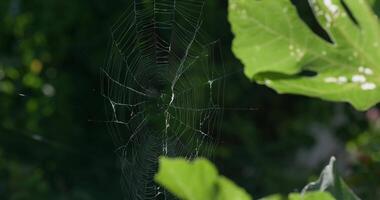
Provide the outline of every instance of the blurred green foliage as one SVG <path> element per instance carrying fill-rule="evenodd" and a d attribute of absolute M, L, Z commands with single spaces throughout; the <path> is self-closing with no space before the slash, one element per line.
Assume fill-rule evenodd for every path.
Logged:
<path fill-rule="evenodd" d="M 98 75 L 106 55 L 111 25 L 130 1 L 74 0 L 59 1 L 41 0 L 1 0 L 0 5 L 0 193 L 0 199 L 122 199 L 122 194 L 119 182 L 119 172 L 111 141 L 104 124 L 103 100 L 99 93 L 100 83 Z M 379 131 L 376 125 L 378 108 L 374 108 L 367 113 L 357 112 L 348 105 L 341 103 L 331 103 L 309 98 L 286 95 L 277 95 L 269 89 L 251 83 L 241 74 L 237 73 L 227 78 L 225 97 L 226 107 L 243 107 L 258 108 L 252 111 L 225 110 L 224 121 L 214 160 L 221 172 L 255 196 L 264 196 L 274 192 L 285 194 L 306 184 L 310 174 L 319 174 L 318 169 L 334 154 L 340 162 L 339 167 L 348 183 L 364 199 L 380 199 L 380 181 L 376 178 L 380 171 L 377 143 Z M 232 36 L 227 19 L 227 1 L 209 0 L 207 4 L 203 29 L 213 37 L 222 41 L 225 66 L 234 69 L 241 69 L 243 65 L 230 53 Z M 306 1 L 294 1 L 302 18 L 315 32 L 323 36 L 309 12 Z"/>
<path fill-rule="evenodd" d="M 103 124 L 88 121 L 103 119 L 102 100 L 96 92 L 99 82 L 97 77 L 98 69 L 102 63 L 107 47 L 109 24 L 121 10 L 116 8 L 121 4 L 110 5 L 102 1 L 83 2 L 69 1 L 55 2 L 45 1 L 5 0 L 0 2 L 0 114 L 0 149 L 2 153 L 0 159 L 0 199 L 90 199 L 121 198 L 115 160 L 112 156 L 112 146 Z"/>

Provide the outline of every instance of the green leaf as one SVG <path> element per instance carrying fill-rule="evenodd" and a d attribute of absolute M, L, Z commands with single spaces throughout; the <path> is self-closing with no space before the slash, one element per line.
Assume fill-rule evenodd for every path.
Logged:
<path fill-rule="evenodd" d="M 304 195 L 296 193 L 293 193 L 289 195 L 289 200 L 335 200 L 335 198 L 330 194 L 326 192 L 307 192 L 309 193 L 305 193 Z"/>
<path fill-rule="evenodd" d="M 271 195 L 260 199 L 261 200 L 335 200 L 335 199 L 330 193 L 326 192 L 316 191 L 318 192 L 308 192 L 303 194 L 297 193 L 290 193 L 288 196 L 288 198 L 282 196 L 278 194 Z"/>
<path fill-rule="evenodd" d="M 282 195 L 278 194 L 273 194 L 259 199 L 260 200 L 286 200 Z"/>
<path fill-rule="evenodd" d="M 356 196 L 339 175 L 336 169 L 335 164 L 335 159 L 333 156 L 330 160 L 329 164 L 324 168 L 318 180 L 314 182 L 312 182 L 305 186 L 304 190 L 303 188 L 303 193 L 309 192 L 312 191 L 327 191 L 331 193 L 337 200 L 360 200 L 360 198 Z"/>
<path fill-rule="evenodd" d="M 245 191 L 234 184 L 233 182 L 226 178 L 222 176 L 218 178 L 218 184 L 219 188 L 216 200 L 250 200 L 251 198 Z"/>
<path fill-rule="evenodd" d="M 325 0 L 309 0 L 309 4 L 313 10 L 314 14 L 321 26 L 330 36 L 332 43 L 328 42 L 311 31 L 298 15 L 296 9 L 289 0 L 230 0 L 229 7 L 229 18 L 235 38 L 233 42 L 233 52 L 241 60 L 245 67 L 245 75 L 261 84 L 265 84 L 280 93 L 290 93 L 322 98 L 326 100 L 348 102 L 358 109 L 363 110 L 367 109 L 380 101 L 380 46 L 380 27 L 379 22 L 371 6 L 374 0 Z M 344 8 L 343 1 L 349 11 Z M 307 76 L 305 71 L 312 74 Z M 351 12 L 355 20 L 350 17 Z"/>
<path fill-rule="evenodd" d="M 215 184 L 217 182 L 218 174 L 216 168 L 208 161 L 204 159 L 197 159 L 192 162 L 190 162 L 184 159 L 178 158 L 173 159 L 169 158 L 161 157 L 159 161 L 159 170 L 155 177 L 155 181 L 166 188 L 166 189 L 179 198 L 185 200 L 208 200 L 213 199 L 214 194 Z"/>
<path fill-rule="evenodd" d="M 159 170 L 154 180 L 178 198 L 184 200 L 251 200 L 250 196 L 244 189 L 240 188 L 228 179 L 218 174 L 217 170 L 208 160 L 201 158 L 191 161 L 181 158 L 171 158 L 161 157 L 159 161 Z M 336 172 L 335 165 L 335 158 L 333 157 L 322 172 L 318 181 L 310 183 L 303 189 L 301 194 L 293 193 L 288 196 L 288 200 L 360 200 L 348 187 Z M 262 198 L 262 200 L 279 200 L 284 199 L 279 195 L 273 195 Z"/>
<path fill-rule="evenodd" d="M 234 184 L 233 182 L 222 176 L 219 176 L 217 171 L 213 164 L 203 158 L 199 158 L 191 162 L 185 159 L 179 158 L 171 158 L 161 157 L 159 163 L 159 170 L 155 177 L 155 181 L 161 185 L 175 196 L 183 200 L 250 200 L 251 198 L 245 191 Z"/>

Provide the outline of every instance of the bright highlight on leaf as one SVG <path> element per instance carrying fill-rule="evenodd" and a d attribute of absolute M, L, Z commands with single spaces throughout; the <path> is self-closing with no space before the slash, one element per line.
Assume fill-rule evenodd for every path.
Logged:
<path fill-rule="evenodd" d="M 233 42 L 233 51 L 245 66 L 245 75 L 261 84 L 265 84 L 280 93 L 290 93 L 322 98 L 326 100 L 348 102 L 360 110 L 366 110 L 380 101 L 380 26 L 379 21 L 371 6 L 378 0 L 309 0 L 309 4 L 316 18 L 321 26 L 327 33 L 331 39 L 332 43 L 325 40 L 313 32 L 302 20 L 290 0 L 230 0 L 229 7 L 229 18 L 235 38 Z"/>

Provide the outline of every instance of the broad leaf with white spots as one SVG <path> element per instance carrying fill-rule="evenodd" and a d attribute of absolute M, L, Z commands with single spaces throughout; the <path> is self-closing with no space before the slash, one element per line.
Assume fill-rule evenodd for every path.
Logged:
<path fill-rule="evenodd" d="M 314 15 L 323 29 L 327 32 L 332 42 L 327 41 L 316 34 L 305 24 L 299 16 L 296 9 L 290 0 L 229 0 L 229 18 L 235 38 L 233 42 L 233 53 L 244 63 L 246 76 L 258 82 L 274 89 L 280 93 L 290 93 L 322 98 L 326 100 L 348 102 L 360 110 L 366 110 L 380 101 L 380 24 L 375 12 L 379 12 L 374 6 L 380 0 L 308 0 Z M 309 76 L 306 72 L 312 72 Z"/>

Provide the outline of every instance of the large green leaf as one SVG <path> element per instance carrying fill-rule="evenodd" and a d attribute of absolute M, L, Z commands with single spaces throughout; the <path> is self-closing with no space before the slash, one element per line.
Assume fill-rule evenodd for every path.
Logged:
<path fill-rule="evenodd" d="M 200 158 L 191 162 L 182 158 L 171 158 L 161 157 L 159 163 L 159 170 L 155 177 L 155 181 L 162 185 L 166 189 L 179 198 L 183 200 L 250 200 L 251 198 L 245 191 L 237 186 L 231 181 L 224 177 L 219 175 L 215 167 L 208 160 Z"/>
<path fill-rule="evenodd" d="M 380 39 L 380 25 L 372 7 L 378 0 L 309 0 L 310 5 L 320 25 L 330 36 L 332 43 L 323 39 L 313 32 L 302 20 L 290 0 L 230 0 L 229 7 L 229 18 L 235 38 L 233 42 L 233 51 L 245 66 L 245 73 L 249 78 L 274 89 L 280 93 L 290 93 L 311 96 L 333 101 L 343 101 L 348 102 L 358 109 L 363 110 L 367 109 L 380 101 Z"/>

